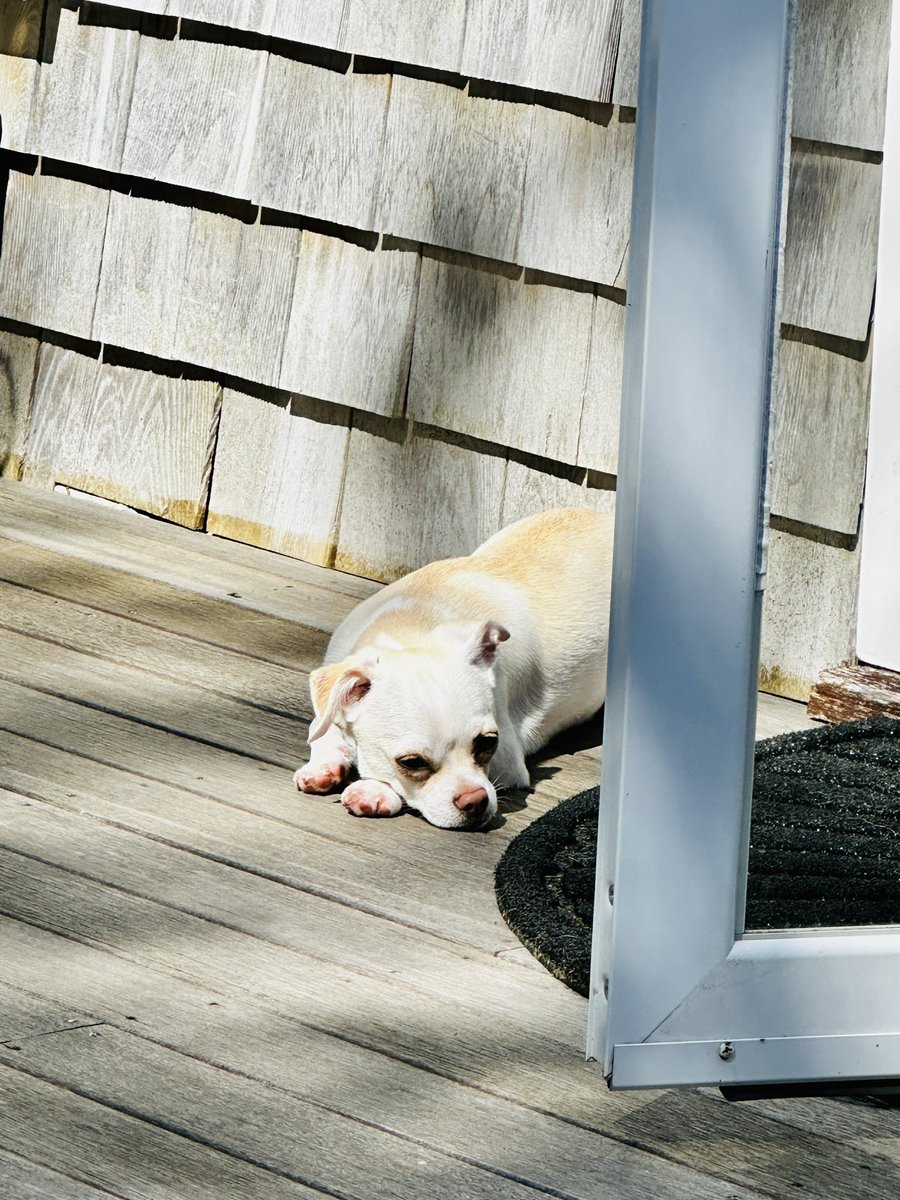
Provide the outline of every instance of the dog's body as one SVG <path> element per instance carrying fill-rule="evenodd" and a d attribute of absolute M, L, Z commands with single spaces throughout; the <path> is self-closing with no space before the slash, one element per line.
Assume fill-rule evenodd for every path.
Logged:
<path fill-rule="evenodd" d="M 340 785 L 355 762 L 361 778 L 343 791 L 342 802 L 355 815 L 394 815 L 405 803 L 442 828 L 470 828 L 486 823 L 496 812 L 496 788 L 529 786 L 525 756 L 543 746 L 555 733 L 594 714 L 604 703 L 613 517 L 579 509 L 561 509 L 529 517 L 496 534 L 468 557 L 438 561 L 410 574 L 365 600 L 342 623 L 331 638 L 324 667 L 312 673 L 310 683 L 316 718 L 310 729 L 311 760 L 294 775 L 300 790 L 321 793 Z"/>

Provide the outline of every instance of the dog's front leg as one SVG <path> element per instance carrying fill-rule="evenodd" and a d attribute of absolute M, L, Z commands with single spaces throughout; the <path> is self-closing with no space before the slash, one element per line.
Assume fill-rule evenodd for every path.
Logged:
<path fill-rule="evenodd" d="M 501 724 L 498 750 L 491 765 L 490 775 L 492 781 L 499 789 L 530 789 L 530 776 L 521 742 L 510 720 Z"/>
<path fill-rule="evenodd" d="M 304 793 L 324 794 L 333 790 L 345 781 L 353 764 L 354 748 L 336 725 L 332 725 L 312 743 L 309 762 L 297 770 L 293 777 L 297 788 Z"/>
<path fill-rule="evenodd" d="M 387 784 L 374 779 L 360 779 L 345 789 L 341 798 L 342 805 L 352 814 L 358 816 L 394 816 L 403 808 L 403 802 L 399 795 Z"/>

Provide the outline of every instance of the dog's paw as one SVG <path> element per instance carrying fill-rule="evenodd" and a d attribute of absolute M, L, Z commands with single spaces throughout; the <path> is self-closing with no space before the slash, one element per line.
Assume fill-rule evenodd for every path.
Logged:
<path fill-rule="evenodd" d="M 394 790 L 384 783 L 374 780 L 359 780 L 344 790 L 341 799 L 343 806 L 352 814 L 358 816 L 393 816 L 400 812 L 403 802 Z"/>
<path fill-rule="evenodd" d="M 301 767 L 294 773 L 293 780 L 299 791 L 311 794 L 325 794 L 337 788 L 348 776 L 351 765 L 349 759 L 337 759 L 325 762 L 310 762 Z"/>

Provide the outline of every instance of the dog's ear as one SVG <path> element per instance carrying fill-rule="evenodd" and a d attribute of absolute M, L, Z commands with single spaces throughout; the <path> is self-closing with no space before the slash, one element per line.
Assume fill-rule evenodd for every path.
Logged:
<path fill-rule="evenodd" d="M 359 663 L 350 665 L 345 661 L 327 665 L 312 672 L 310 676 L 310 689 L 316 716 L 310 727 L 308 738 L 310 744 L 324 734 L 334 721 L 337 713 L 359 702 L 367 693 L 371 685 L 370 663 Z"/>
<path fill-rule="evenodd" d="M 461 643 L 468 660 L 474 665 L 491 665 L 495 660 L 498 645 L 510 637 L 508 630 L 497 622 L 492 620 L 485 622 L 449 622 L 440 628 L 448 636 Z"/>

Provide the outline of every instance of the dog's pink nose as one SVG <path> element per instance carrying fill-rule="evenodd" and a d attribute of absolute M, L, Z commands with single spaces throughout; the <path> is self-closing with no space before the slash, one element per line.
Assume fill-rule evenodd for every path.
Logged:
<path fill-rule="evenodd" d="M 484 815 L 488 804 L 488 796 L 486 791 L 482 786 L 462 792 L 454 797 L 453 803 L 463 814 L 470 818 L 478 818 Z"/>

